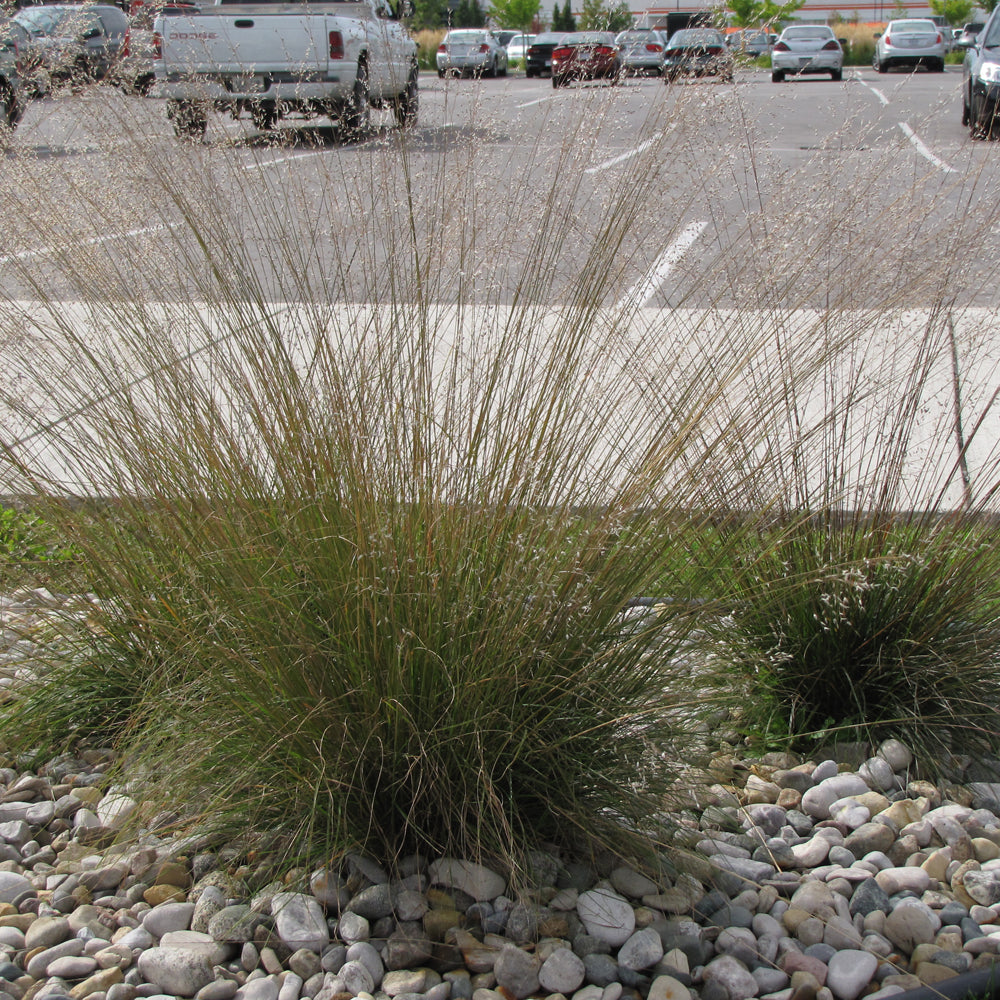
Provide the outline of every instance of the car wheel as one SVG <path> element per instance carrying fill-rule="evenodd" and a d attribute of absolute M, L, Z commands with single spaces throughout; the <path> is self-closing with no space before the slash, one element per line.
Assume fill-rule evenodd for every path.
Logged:
<path fill-rule="evenodd" d="M 502 67 L 499 71 L 499 76 L 506 78 L 508 71 L 508 63 L 505 57 Z"/>
<path fill-rule="evenodd" d="M 843 81 L 842 80 L 843 75 L 842 70 L 831 70 L 830 73 L 832 81 L 837 82 Z"/>
<path fill-rule="evenodd" d="M 442 69 L 438 69 L 437 72 L 439 79 L 444 79 L 445 75 L 445 71 Z"/>
<path fill-rule="evenodd" d="M 881 60 L 877 60 L 875 64 L 875 68 L 879 74 L 884 74 L 888 72 L 889 66 L 887 62 Z"/>
<path fill-rule="evenodd" d="M 773 83 L 780 83 L 784 81 L 785 77 L 784 71 L 780 70 L 773 70 L 771 74 L 771 79 Z"/>
<path fill-rule="evenodd" d="M 349 105 L 345 108 L 342 118 L 342 124 L 347 135 L 353 139 L 361 137 L 368 130 L 370 119 L 370 102 L 367 63 L 359 60 L 353 91 Z"/>
<path fill-rule="evenodd" d="M 418 84 L 419 68 L 414 64 L 411 68 L 404 91 L 393 100 L 393 110 L 397 125 L 401 128 L 410 127 L 416 123 L 419 101 Z"/>
<path fill-rule="evenodd" d="M 10 137 L 11 132 L 16 124 L 17 120 L 14 110 L 16 106 L 11 93 L 5 89 L 0 89 L 0 149 L 5 148 Z"/>
<path fill-rule="evenodd" d="M 562 82 L 561 79 L 557 75 L 553 74 L 551 80 L 553 89 L 559 88 Z"/>
<path fill-rule="evenodd" d="M 939 73 L 943 73 L 945 70 L 945 64 L 943 58 L 936 61 L 933 67 L 933 71 Z"/>
<path fill-rule="evenodd" d="M 962 112 L 961 124 L 964 126 L 969 126 L 971 118 L 967 92 L 963 91 Z"/>
<path fill-rule="evenodd" d="M 166 107 L 167 115 L 172 122 L 176 135 L 181 138 L 199 140 L 204 137 L 207 126 L 207 112 L 205 106 L 199 102 L 179 100 L 169 100 Z"/>
<path fill-rule="evenodd" d="M 265 132 L 273 130 L 277 122 L 278 115 L 276 106 L 270 102 L 255 104 L 251 107 L 251 118 L 256 129 L 261 132 Z"/>

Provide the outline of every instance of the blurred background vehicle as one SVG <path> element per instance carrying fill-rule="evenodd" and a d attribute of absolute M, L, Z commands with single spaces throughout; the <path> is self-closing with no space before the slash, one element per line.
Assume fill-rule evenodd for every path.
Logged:
<path fill-rule="evenodd" d="M 665 82 L 670 83 L 684 75 L 700 76 L 709 75 L 720 76 L 726 83 L 734 79 L 734 57 L 721 32 L 710 28 L 686 28 L 675 32 L 669 39 L 665 55 L 664 70 Z"/>
<path fill-rule="evenodd" d="M 916 67 L 923 66 L 933 72 L 944 72 L 944 58 L 947 50 L 942 30 L 929 17 L 893 20 L 881 35 L 877 36 L 873 64 L 877 72 L 885 73 L 894 66 Z"/>
<path fill-rule="evenodd" d="M 772 45 L 772 36 L 766 31 L 758 29 L 741 29 L 726 36 L 727 45 L 737 54 L 741 54 L 753 59 L 770 53 Z"/>
<path fill-rule="evenodd" d="M 129 21 L 123 10 L 116 6 L 97 4 L 80 5 L 60 3 L 22 8 L 11 20 L 24 31 L 24 39 L 19 43 L 18 54 L 23 74 L 34 93 L 46 94 L 53 85 L 68 82 L 79 84 L 105 79 L 123 65 L 129 53 Z"/>
<path fill-rule="evenodd" d="M 12 23 L 10 18 L 0 16 L 0 135 L 4 129 L 15 127 L 23 115 L 27 98 L 21 77 L 18 62 L 18 39 L 23 36 L 22 31 Z"/>
<path fill-rule="evenodd" d="M 508 61 L 507 51 L 492 32 L 482 29 L 456 29 L 448 32 L 438 47 L 436 55 L 438 77 L 444 77 L 446 73 L 466 75 L 506 76 Z"/>
<path fill-rule="evenodd" d="M 781 83 L 787 74 L 829 74 L 833 81 L 842 81 L 844 54 L 842 46 L 831 28 L 825 25 L 792 25 L 784 29 L 773 46 L 771 55 L 772 67 L 771 74 L 772 82 Z"/>
<path fill-rule="evenodd" d="M 615 39 L 615 43 L 619 49 L 623 73 L 632 74 L 662 75 L 666 40 L 658 30 L 632 29 L 620 32 Z"/>
<path fill-rule="evenodd" d="M 985 22 L 979 21 L 966 23 L 956 34 L 954 43 L 955 47 L 965 48 L 975 43 L 977 37 L 985 25 Z"/>
<path fill-rule="evenodd" d="M 563 32 L 547 32 L 536 35 L 527 50 L 525 71 L 527 77 L 540 76 L 552 73 L 552 53 L 563 36 Z"/>
<path fill-rule="evenodd" d="M 533 34 L 517 33 L 506 44 L 508 58 L 508 62 L 519 61 L 525 60 L 528 48 L 534 40 L 536 36 Z"/>
<path fill-rule="evenodd" d="M 614 34 L 609 32 L 583 31 L 564 33 L 552 53 L 552 87 L 564 86 L 573 81 L 604 79 L 617 83 L 621 73 L 621 61 Z"/>
<path fill-rule="evenodd" d="M 969 126 L 972 138 L 988 138 L 1000 131 L 1000 6 L 989 17 L 975 40 L 967 46 L 962 69 L 963 75 L 962 96 L 962 123 Z"/>

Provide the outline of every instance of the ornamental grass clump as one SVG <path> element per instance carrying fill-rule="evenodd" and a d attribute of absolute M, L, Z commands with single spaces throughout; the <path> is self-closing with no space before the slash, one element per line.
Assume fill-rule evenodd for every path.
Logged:
<path fill-rule="evenodd" d="M 231 146 L 131 145 L 104 136 L 123 176 L 142 177 L 158 238 L 147 257 L 130 257 L 79 239 L 49 269 L 13 261 L 32 306 L 5 302 L 0 327 L 23 346 L 4 394 L 5 490 L 30 496 L 74 546 L 95 598 L 86 622 L 69 618 L 45 679 L 8 704 L 1 723 L 9 746 L 46 752 L 81 741 L 114 745 L 126 759 L 122 777 L 149 815 L 169 810 L 181 825 L 291 864 L 315 864 L 357 848 L 389 861 L 411 850 L 505 859 L 516 870 L 525 849 L 543 842 L 644 854 L 669 838 L 665 816 L 679 777 L 695 781 L 707 704 L 692 687 L 691 666 L 701 636 L 689 599 L 711 594 L 717 556 L 691 561 L 704 533 L 719 529 L 707 466 L 738 493 L 747 454 L 780 398 L 741 390 L 742 370 L 774 340 L 756 324 L 729 326 L 710 345 L 678 351 L 621 291 L 643 239 L 636 232 L 650 193 L 664 188 L 663 128 L 651 120 L 649 148 L 601 190 L 562 182 L 580 171 L 603 97 L 592 97 L 595 112 L 562 139 L 555 161 L 527 162 L 517 204 L 525 243 L 486 223 L 497 209 L 479 166 L 479 144 L 392 134 L 361 147 L 332 145 L 301 173 L 280 167 L 281 152 L 260 146 L 234 187 Z M 65 224 L 39 190 L 6 185 L 3 196 L 50 245 L 65 246 Z M 566 271 L 563 252 L 583 245 L 579 270 Z M 626 610 L 633 597 L 660 601 L 644 615 Z M 812 345 L 786 348 L 808 370 Z"/>
<path fill-rule="evenodd" d="M 734 558 L 733 610 L 720 639 L 746 684 L 747 700 L 739 716 L 751 743 L 813 750 L 836 741 L 867 743 L 874 750 L 883 739 L 896 737 L 914 750 L 923 771 L 940 775 L 960 756 L 996 756 L 1000 742 L 995 706 L 1000 703 L 1000 588 L 998 584 L 997 525 L 992 510 L 997 464 L 996 440 L 980 440 L 980 431 L 995 419 L 996 394 L 987 378 L 974 390 L 956 376 L 959 342 L 968 371 L 990 359 L 977 359 L 974 326 L 949 313 L 930 314 L 920 329 L 858 342 L 812 390 L 790 392 L 786 428 L 794 444 L 786 453 L 785 495 L 749 549 Z M 971 476 L 968 458 L 977 455 L 978 473 Z"/>

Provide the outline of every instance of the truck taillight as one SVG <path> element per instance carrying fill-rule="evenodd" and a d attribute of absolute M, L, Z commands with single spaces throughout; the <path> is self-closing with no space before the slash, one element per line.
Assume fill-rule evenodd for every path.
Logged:
<path fill-rule="evenodd" d="M 332 59 L 343 59 L 345 56 L 345 48 L 342 33 L 338 31 L 329 31 L 329 57 Z"/>
<path fill-rule="evenodd" d="M 154 32 L 152 38 L 153 60 L 162 60 L 163 56 L 162 47 L 162 35 L 158 32 Z"/>

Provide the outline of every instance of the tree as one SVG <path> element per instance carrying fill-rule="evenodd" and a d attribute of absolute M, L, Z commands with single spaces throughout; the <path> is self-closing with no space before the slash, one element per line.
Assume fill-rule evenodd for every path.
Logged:
<path fill-rule="evenodd" d="M 562 15 L 562 31 L 576 31 L 576 22 L 571 10 L 570 0 L 565 0 Z"/>
<path fill-rule="evenodd" d="M 490 15 L 498 25 L 508 28 L 516 28 L 522 31 L 527 31 L 540 9 L 540 0 L 491 0 L 489 11 Z"/>
<path fill-rule="evenodd" d="M 929 4 L 934 14 L 944 17 L 948 24 L 954 26 L 960 26 L 969 21 L 972 11 L 977 4 L 972 0 L 929 0 Z"/>
<path fill-rule="evenodd" d="M 784 3 L 776 3 L 771 0 L 730 0 L 728 7 L 732 14 L 732 23 L 737 27 L 744 28 L 775 24 L 787 19 L 805 5 L 805 0 L 790 0 Z"/>
<path fill-rule="evenodd" d="M 580 30 L 593 30 L 618 32 L 630 26 L 632 19 L 631 11 L 626 0 L 621 0 L 613 6 L 606 6 L 605 0 L 584 0 L 579 21 Z"/>
<path fill-rule="evenodd" d="M 447 16 L 447 0 L 413 0 L 413 12 L 411 20 L 411 25 L 414 30 L 435 29 L 445 25 Z"/>

